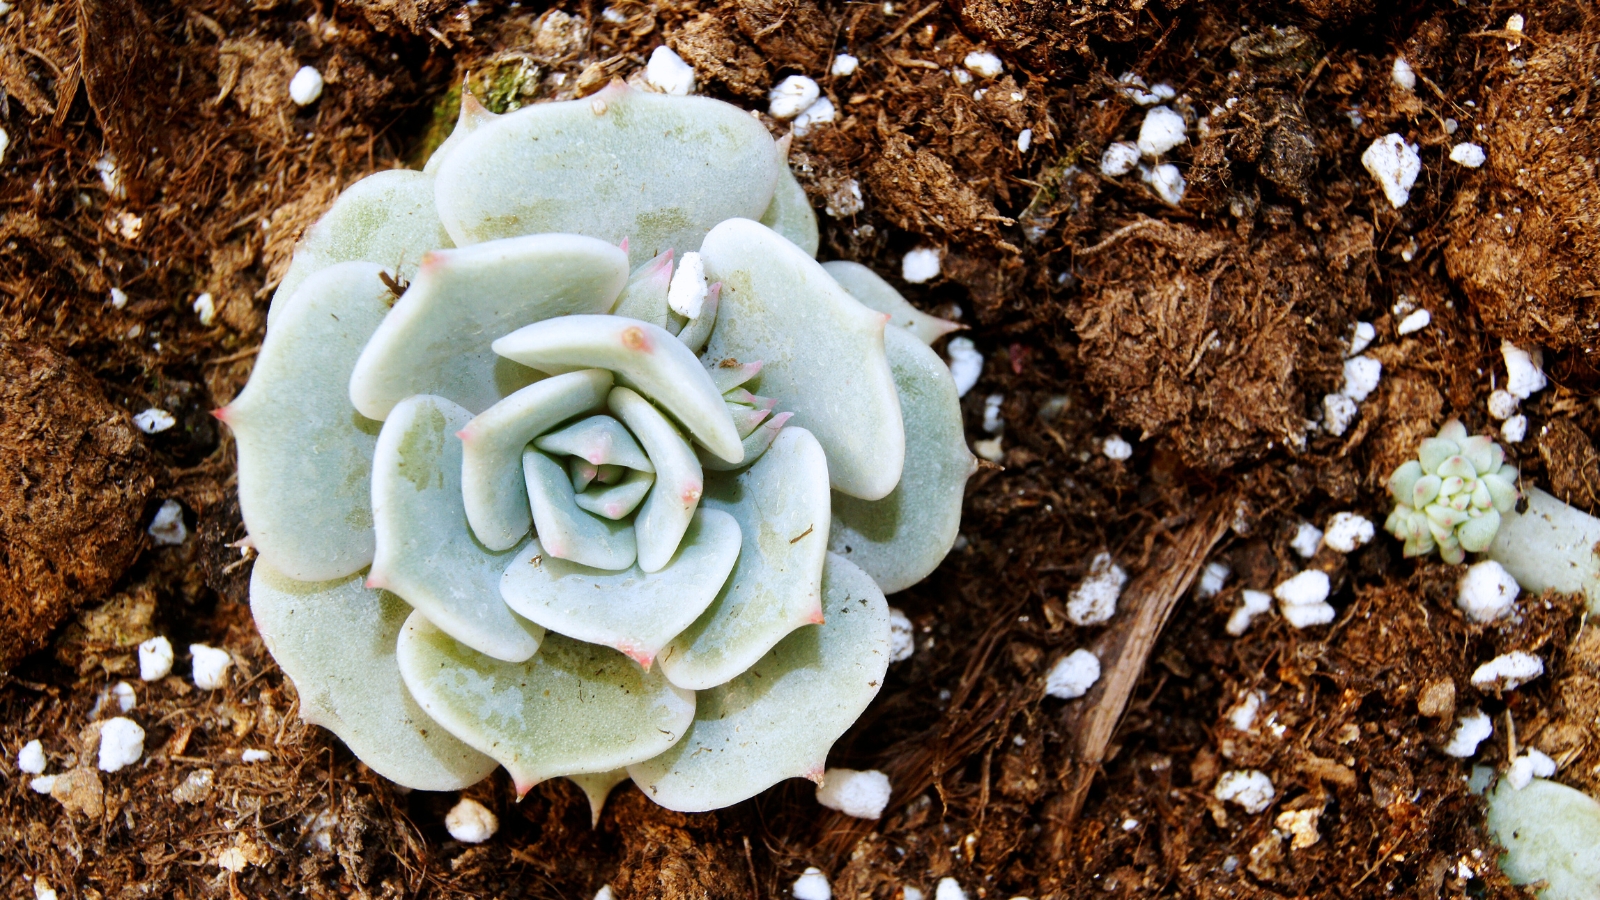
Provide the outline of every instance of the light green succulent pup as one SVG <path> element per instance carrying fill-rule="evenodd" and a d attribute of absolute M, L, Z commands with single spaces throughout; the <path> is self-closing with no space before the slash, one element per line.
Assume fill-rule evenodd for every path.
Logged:
<path fill-rule="evenodd" d="M 250 603 L 267 646 L 298 688 L 306 717 L 335 731 L 373 769 L 414 789 L 459 789 L 503 765 L 521 792 L 550 777 L 574 777 L 596 803 L 628 774 L 663 806 L 692 811 L 734 804 L 789 776 L 820 777 L 830 747 L 876 695 L 890 657 L 886 592 L 921 581 L 951 548 L 972 469 L 951 375 L 926 343 L 954 326 L 921 315 L 862 267 L 826 268 L 815 261 L 816 221 L 772 137 L 749 113 L 715 100 L 644 93 L 616 84 L 585 100 L 540 104 L 497 117 L 466 97 L 457 129 L 419 172 L 377 174 L 349 188 L 302 242 L 270 312 L 268 333 L 250 384 L 219 416 L 237 435 L 241 510 L 259 556 Z"/>
<path fill-rule="evenodd" d="M 1405 557 L 1424 556 L 1437 548 L 1442 559 L 1454 565 L 1463 561 L 1467 552 L 1483 552 L 1491 546 L 1504 514 L 1512 510 L 1517 500 L 1516 471 L 1505 463 L 1503 449 L 1486 435 L 1469 436 L 1459 420 L 1450 420 L 1441 429 L 1436 437 L 1422 440 L 1417 459 L 1405 462 L 1389 477 L 1388 488 L 1397 505 L 1385 523 L 1385 529 L 1404 542 Z"/>

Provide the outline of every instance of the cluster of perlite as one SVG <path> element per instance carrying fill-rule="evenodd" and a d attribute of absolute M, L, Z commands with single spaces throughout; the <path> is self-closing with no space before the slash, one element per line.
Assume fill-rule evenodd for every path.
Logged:
<path fill-rule="evenodd" d="M 257 552 L 250 602 L 265 643 L 299 690 L 302 715 L 334 731 L 374 770 L 413 789 L 460 789 L 504 765 L 520 792 L 557 775 L 576 779 L 597 803 L 630 775 L 653 800 L 680 811 L 726 807 L 790 776 L 820 777 L 829 748 L 876 696 L 890 658 L 886 594 L 923 579 L 953 546 L 972 458 L 966 447 L 954 382 L 928 342 L 952 326 L 917 312 L 884 281 L 855 263 L 818 264 L 816 219 L 785 161 L 785 150 L 750 113 L 708 98 L 654 95 L 615 85 L 591 97 L 492 115 L 466 95 L 458 128 L 420 171 L 384 171 L 352 185 L 302 240 L 269 314 L 269 330 L 248 387 L 218 415 L 237 435 L 241 509 Z"/>

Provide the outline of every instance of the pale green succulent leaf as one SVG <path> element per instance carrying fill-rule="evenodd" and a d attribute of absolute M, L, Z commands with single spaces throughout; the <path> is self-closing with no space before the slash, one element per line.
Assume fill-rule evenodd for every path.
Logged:
<path fill-rule="evenodd" d="M 728 404 L 730 414 L 734 421 L 736 429 L 743 441 L 772 415 L 772 407 L 761 408 L 751 407 L 735 404 Z"/>
<path fill-rule="evenodd" d="M 275 326 L 284 301 L 289 299 L 309 275 L 340 262 L 363 261 L 378 264 L 398 281 L 409 281 L 415 276 L 424 255 L 430 251 L 454 246 L 438 217 L 434 199 L 434 180 L 431 175 L 397 168 L 372 174 L 347 188 L 295 246 L 291 262 L 273 296 L 267 318 L 269 328 Z"/>
<path fill-rule="evenodd" d="M 637 557 L 635 530 L 631 524 L 595 516 L 578 506 L 571 481 L 559 463 L 541 451 L 530 448 L 523 452 L 523 467 L 535 530 L 547 554 L 593 567 L 615 571 L 625 570 L 634 564 Z"/>
<path fill-rule="evenodd" d="M 373 463 L 372 497 L 377 547 L 368 584 L 397 594 L 457 640 L 498 659 L 514 661 L 530 658 L 538 649 L 544 630 L 515 616 L 499 598 L 498 577 L 520 547 L 500 552 L 490 551 L 476 540 L 468 525 L 462 497 L 463 448 L 457 434 L 472 418 L 467 410 L 441 397 L 419 394 L 394 407 L 379 436 Z"/>
<path fill-rule="evenodd" d="M 504 601 L 520 614 L 566 637 L 614 648 L 647 669 L 670 640 L 694 622 L 715 597 L 734 566 L 742 540 L 739 524 L 729 515 L 713 510 L 699 511 L 670 562 L 656 573 L 646 573 L 636 565 L 623 572 L 599 570 L 545 555 L 535 540 L 505 569 L 500 588 Z"/>
<path fill-rule="evenodd" d="M 671 311 L 667 301 L 673 269 L 674 250 L 668 249 L 633 270 L 629 281 L 611 312 L 614 315 L 644 321 L 670 331 L 669 324 L 673 322 Z"/>
<path fill-rule="evenodd" d="M 1490 491 L 1493 507 L 1502 514 L 1509 512 L 1515 507 L 1517 498 L 1517 489 L 1515 485 L 1516 472 L 1506 467 L 1496 472 L 1483 476 L 1479 481 Z"/>
<path fill-rule="evenodd" d="M 804 190 L 788 165 L 782 165 L 772 200 L 759 220 L 764 225 L 786 238 L 814 259 L 819 249 L 820 239 L 816 215 Z"/>
<path fill-rule="evenodd" d="M 724 395 L 744 385 L 759 374 L 763 365 L 761 361 L 743 362 L 729 358 L 714 360 L 707 356 L 701 358 L 706 366 L 717 391 Z"/>
<path fill-rule="evenodd" d="M 1467 439 L 1468 433 L 1459 419 L 1451 419 L 1442 426 L 1437 436 L 1440 439 L 1456 443 L 1459 447 L 1461 442 Z"/>
<path fill-rule="evenodd" d="M 1437 475 L 1439 468 L 1446 460 L 1460 452 L 1460 445 L 1455 441 L 1440 437 L 1424 439 L 1420 444 L 1418 457 L 1423 468 L 1428 474 Z"/>
<path fill-rule="evenodd" d="M 1464 550 L 1471 552 L 1483 552 L 1490 546 L 1501 523 L 1501 516 L 1497 511 L 1490 509 L 1481 515 L 1470 519 L 1459 527 L 1456 532 L 1457 539 Z"/>
<path fill-rule="evenodd" d="M 1420 509 L 1425 507 L 1440 495 L 1443 480 L 1437 475 L 1429 474 L 1421 477 L 1413 483 L 1410 506 Z"/>
<path fill-rule="evenodd" d="M 297 688 L 301 718 L 335 732 L 363 762 L 385 777 L 414 790 L 455 791 L 487 777 L 496 762 L 459 741 L 429 718 L 404 686 L 395 657 L 397 636 L 412 608 L 391 593 L 365 588 L 359 574 L 325 582 L 304 582 L 287 578 L 263 558 L 256 561 L 251 577 L 250 604 L 257 627 L 270 653 Z"/>
<path fill-rule="evenodd" d="M 1391 496 L 1396 502 L 1409 505 L 1413 495 L 1413 490 L 1416 484 L 1423 476 L 1424 472 L 1418 460 L 1407 460 L 1391 474 L 1387 486 Z"/>
<path fill-rule="evenodd" d="M 463 499 L 467 518 L 477 539 L 491 551 L 510 549 L 527 535 L 532 519 L 527 487 L 522 473 L 521 456 L 528 442 L 567 419 L 602 407 L 612 386 L 612 375 L 604 370 L 590 369 L 555 376 L 529 385 L 504 398 L 474 418 L 457 436 L 463 441 Z"/>
<path fill-rule="evenodd" d="M 883 500 L 866 501 L 835 492 L 833 496 L 833 514 L 829 550 L 848 559 L 871 575 L 886 594 L 900 591 L 923 579 L 938 566 L 955 542 L 960 522 L 966 481 L 976 469 L 976 460 L 968 450 L 956 386 L 943 359 L 919 339 L 901 328 L 888 328 L 884 340 L 897 387 L 906 429 L 906 466 L 899 485 Z"/>
<path fill-rule="evenodd" d="M 655 467 L 656 479 L 634 521 L 638 550 L 638 565 L 647 573 L 657 572 L 670 561 L 692 518 L 704 491 L 704 474 L 694 451 L 662 413 L 637 393 L 625 387 L 613 388 L 608 401 L 609 409 L 624 422 L 643 445 Z"/>
<path fill-rule="evenodd" d="M 704 446 L 732 462 L 739 462 L 739 438 L 719 392 L 691 350 L 662 328 L 637 320 L 607 315 L 573 315 L 528 325 L 492 342 L 495 352 L 522 365 L 550 373 L 597 366 L 614 372 L 619 384 L 636 389 L 664 407 Z"/>
<path fill-rule="evenodd" d="M 540 234 L 431 253 L 361 355 L 349 382 L 350 400 L 368 417 L 382 420 L 396 403 L 408 396 L 427 393 L 445 397 L 475 413 L 486 410 L 498 400 L 537 379 L 537 374 L 509 363 L 491 350 L 494 339 L 529 324 L 556 317 L 603 312 L 610 308 L 627 279 L 627 259 L 621 250 L 596 239 L 567 234 Z"/>
<path fill-rule="evenodd" d="M 648 457 L 631 433 L 613 417 L 608 415 L 595 415 L 542 435 L 534 442 L 536 447 L 549 453 L 580 457 L 595 466 L 618 465 L 643 472 L 654 473 L 654 468 Z M 597 406 L 604 406 L 606 397 L 602 395 Z"/>
<path fill-rule="evenodd" d="M 793 410 L 795 424 L 812 432 L 825 451 L 834 489 L 865 499 L 882 499 L 900 480 L 905 450 L 904 428 L 893 378 L 884 349 L 885 315 L 870 310 L 849 295 L 816 261 L 770 229 L 745 218 L 720 223 L 707 237 L 700 250 L 709 278 L 723 282 L 720 319 L 705 352 L 708 359 L 763 360 L 760 382 L 762 393 L 782 398 L 786 410 Z"/>
<path fill-rule="evenodd" d="M 279 320 L 264 339 L 251 379 L 237 398 L 217 414 L 233 430 L 237 443 L 239 501 L 246 527 L 258 552 L 288 577 L 306 581 L 325 581 L 351 574 L 371 564 L 374 548 L 370 492 L 371 462 L 380 424 L 364 418 L 351 407 L 343 386 L 365 344 L 385 316 L 387 291 L 380 280 L 378 264 L 349 261 L 331 266 L 308 278 L 296 295 L 280 306 Z"/>
<path fill-rule="evenodd" d="M 768 451 L 748 470 L 708 482 L 704 506 L 731 514 L 739 523 L 744 538 L 733 573 L 710 607 L 657 658 L 668 679 L 682 687 L 699 691 L 725 683 L 750 667 L 795 628 L 822 620 L 822 575 L 830 517 L 827 460 L 818 441 L 807 430 L 792 427 L 782 429 Z"/>
<path fill-rule="evenodd" d="M 1501 870 L 1517 885 L 1546 882 L 1538 892 L 1539 900 L 1595 900 L 1600 894 L 1600 802 L 1580 791 L 1546 779 L 1536 778 L 1519 790 L 1504 777 L 1488 796 L 1486 825 L 1490 833 L 1507 852 L 1499 860 Z"/>
<path fill-rule="evenodd" d="M 898 290 L 868 267 L 852 261 L 839 260 L 822 263 L 824 269 L 853 297 L 869 308 L 889 316 L 889 324 L 903 328 L 925 344 L 931 344 L 939 338 L 963 327 L 956 323 L 923 313 L 903 297 Z"/>
<path fill-rule="evenodd" d="M 713 456 L 702 449 L 697 449 L 697 453 L 702 465 L 706 470 L 723 472 L 737 469 L 750 464 L 761 457 L 792 417 L 793 413 L 785 412 L 759 423 L 741 442 L 744 449 L 744 461 L 739 464 L 730 464 Z"/>
<path fill-rule="evenodd" d="M 655 473 L 630 470 L 621 482 L 575 494 L 575 502 L 583 510 L 611 520 L 620 520 L 632 513 L 646 497 L 655 481 Z"/>
<path fill-rule="evenodd" d="M 427 714 L 462 741 L 495 759 L 511 773 L 519 796 L 541 781 L 554 777 L 613 771 L 664 752 L 681 738 L 693 720 L 696 695 L 667 683 L 657 672 L 646 672 L 617 651 L 550 633 L 537 656 L 519 663 L 500 661 L 476 652 L 454 640 L 419 613 L 407 620 L 398 640 L 399 667 L 405 683 Z"/>
<path fill-rule="evenodd" d="M 1591 616 L 1600 616 L 1600 552 L 1600 520 L 1561 501 L 1545 491 L 1530 487 L 1527 491 L 1527 509 L 1519 513 L 1512 506 L 1500 511 L 1502 522 L 1487 553 L 1488 557 L 1500 563 L 1528 596 L 1549 591 L 1584 594 Z"/>
<path fill-rule="evenodd" d="M 423 168 L 423 172 L 432 175 L 436 175 L 440 167 L 467 137 L 484 125 L 500 117 L 483 106 L 471 92 L 463 85 L 460 95 L 460 109 L 456 125 L 449 136 L 439 145 L 429 157 Z"/>
<path fill-rule="evenodd" d="M 635 265 L 666 249 L 693 249 L 713 226 L 731 217 L 758 217 L 770 205 L 782 166 L 775 143 L 762 123 L 736 107 L 709 98 L 660 96 L 616 84 L 584 99 L 533 105 L 500 117 L 466 137 L 439 169 L 436 193 L 440 217 L 458 245 L 520 235 L 553 232 L 584 234 L 613 243 L 629 238 Z"/>
<path fill-rule="evenodd" d="M 629 776 L 625 768 L 621 768 L 608 772 L 565 776 L 577 785 L 585 794 L 591 809 L 591 827 L 597 827 L 603 809 L 607 799 L 616 786 L 628 780 Z"/>
<path fill-rule="evenodd" d="M 829 749 L 866 708 L 881 688 L 889 659 L 889 611 L 883 595 L 870 576 L 843 558 L 829 553 L 823 579 L 825 623 L 796 630 L 730 683 L 698 693 L 696 714 L 689 734 L 662 755 L 629 767 L 629 772 L 647 796 L 669 809 L 688 812 L 720 808 L 742 801 L 787 778 L 809 777 L 820 781 Z"/>

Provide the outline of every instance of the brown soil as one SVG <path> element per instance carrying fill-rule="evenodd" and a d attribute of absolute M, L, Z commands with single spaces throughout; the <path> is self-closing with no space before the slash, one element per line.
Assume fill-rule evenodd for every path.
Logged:
<path fill-rule="evenodd" d="M 828 872 L 836 897 L 895 900 L 954 876 L 972 898 L 1112 896 L 1511 897 L 1460 762 L 1439 753 L 1456 712 L 1482 707 L 1498 725 L 1478 760 L 1503 764 L 1509 733 L 1557 758 L 1564 782 L 1600 790 L 1600 640 L 1569 597 L 1526 597 L 1516 624 L 1474 626 L 1454 610 L 1456 567 L 1405 560 L 1385 534 L 1347 557 L 1325 549 L 1307 563 L 1288 546 L 1297 525 L 1349 509 L 1383 521 L 1385 475 L 1450 416 L 1482 432 L 1502 338 L 1543 348 L 1553 386 L 1524 403 L 1530 438 L 1506 449 L 1527 480 L 1593 510 L 1600 499 L 1595 314 L 1595 20 L 1586 4 L 1523 6 L 1524 34 L 1503 31 L 1509 9 L 1481 1 L 1387 4 L 1342 0 L 1234 4 L 1131 0 L 818 4 L 812 0 L 630 0 L 558 9 L 404 0 L 329 4 L 22 0 L 0 18 L 0 249 L 0 663 L 40 645 L 0 680 L 0 894 L 27 898 L 40 881 L 71 898 L 369 896 L 588 898 L 605 883 L 621 898 L 782 897 L 806 865 Z M 266 303 L 302 230 L 354 179 L 421 158 L 453 110 L 451 88 L 464 77 L 501 106 L 584 94 L 636 72 L 663 42 L 697 66 L 703 91 L 760 111 L 769 85 L 791 72 L 817 76 L 840 116 L 794 144 L 791 160 L 822 216 L 824 258 L 855 258 L 897 279 L 901 254 L 919 244 L 943 250 L 943 278 L 904 290 L 921 307 L 963 317 L 987 364 L 963 405 L 976 440 L 986 395 L 1002 395 L 1004 461 L 972 479 L 959 549 L 933 578 L 893 599 L 917 624 L 917 650 L 833 753 L 833 764 L 887 771 L 897 790 L 882 822 L 851 820 L 820 808 L 800 781 L 716 814 L 679 816 L 621 787 L 594 829 L 582 793 L 564 780 L 542 784 L 518 805 L 500 775 L 467 791 L 501 816 L 501 831 L 481 847 L 452 842 L 442 824 L 455 796 L 398 791 L 297 715 L 297 695 L 266 654 L 249 617 L 229 440 L 206 414 L 238 393 L 260 342 Z M 1165 206 L 1137 177 L 1099 174 L 1105 146 L 1136 137 L 1143 114 L 1116 82 L 1127 71 L 1174 86 L 1191 138 L 1168 154 L 1190 184 L 1180 207 Z M 1222 630 L 1243 589 L 1267 589 L 1309 564 L 1331 574 L 1337 620 L 1302 632 L 1269 615 L 1238 639 Z M 1373 322 L 1385 377 L 1343 436 L 1310 427 L 1342 380 L 1342 344 L 1355 320 Z M 1065 601 L 1101 549 L 1133 575 L 1117 618 L 1090 629 L 1070 624 Z M 1405 208 L 1392 209 L 1358 161 L 1367 144 L 1393 131 L 1420 145 L 1424 169 Z M 93 767 L 116 681 L 133 683 L 147 750 L 142 764 L 110 774 Z M 1484 659 L 1515 648 L 1540 653 L 1549 675 L 1505 696 L 1479 696 L 1467 676 Z M 1058 656 L 1087 645 L 1105 652 L 1105 682 L 1078 702 L 1044 698 L 1043 677 Z M 1261 768 L 1279 791 L 1271 809 L 1253 816 L 1212 797 L 1216 777 L 1231 768 Z M 236 662 L 230 686 L 207 693 L 188 681 L 188 643 L 227 647 Z M 149 516 L 168 497 L 181 501 L 192 537 L 179 547 L 146 546 Z M 173 676 L 140 683 L 133 646 L 159 633 L 180 651 Z M 15 767 L 16 750 L 37 736 L 61 780 L 42 796 Z M 970 50 L 988 48 L 1007 61 L 1001 78 L 962 86 L 950 76 Z M 299 64 L 316 64 L 329 85 L 312 107 L 290 105 L 284 83 Z M 1195 568 L 1224 560 L 1235 574 L 1214 598 L 1191 591 Z M 1247 690 L 1265 697 L 1253 730 L 1235 730 L 1227 714 Z M 139 434 L 128 417 L 153 405 L 177 417 L 172 430 Z M 1446 159 L 1464 138 L 1485 144 L 1490 163 L 1476 172 Z M 1397 336 L 1407 304 L 1432 313 L 1426 330 Z M 863 60 L 853 77 L 824 74 L 842 49 Z M 1419 75 L 1414 92 L 1391 82 L 1396 53 Z M 1137 446 L 1126 462 L 1100 452 L 1117 432 Z M 206 292 L 216 319 L 202 323 L 192 304 Z"/>

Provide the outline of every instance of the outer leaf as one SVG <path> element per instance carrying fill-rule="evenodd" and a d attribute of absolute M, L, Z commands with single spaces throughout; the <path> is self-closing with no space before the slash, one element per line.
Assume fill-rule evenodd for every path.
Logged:
<path fill-rule="evenodd" d="M 647 572 L 657 572 L 670 561 L 686 531 L 704 490 L 703 472 L 693 450 L 667 419 L 646 400 L 626 387 L 613 388 L 607 401 L 611 411 L 624 421 L 644 446 L 656 469 L 656 481 L 635 519 L 640 568 Z"/>
<path fill-rule="evenodd" d="M 708 359 L 762 360 L 761 393 L 780 398 L 785 408 L 793 411 L 795 424 L 813 432 L 825 451 L 834 489 L 865 499 L 882 499 L 898 484 L 905 455 L 904 431 L 899 405 L 883 342 L 885 315 L 869 310 L 845 292 L 823 268 L 788 241 L 756 222 L 736 218 L 716 226 L 700 249 L 709 277 L 723 282 L 720 321 L 705 351 Z"/>
<path fill-rule="evenodd" d="M 240 395 L 217 415 L 233 429 L 238 443 L 238 479 L 240 503 L 245 523 L 258 552 L 287 576 L 303 581 L 322 581 L 346 576 L 370 565 L 374 548 L 369 473 L 380 424 L 363 418 L 351 408 L 343 386 L 363 347 L 388 310 L 378 264 L 362 262 L 336 264 L 310 277 L 293 298 L 280 306 L 279 318 L 263 343 L 252 377 Z"/>
<path fill-rule="evenodd" d="M 1500 563 L 1528 595 L 1547 591 L 1584 594 L 1591 615 L 1600 616 L 1600 534 L 1600 520 L 1562 502 L 1551 494 L 1530 486 L 1526 491 L 1528 508 L 1520 514 L 1512 507 L 1501 511 L 1501 524 L 1487 552 L 1488 557 Z"/>
<path fill-rule="evenodd" d="M 520 327 L 552 317 L 601 312 L 610 308 L 627 279 L 626 256 L 617 248 L 591 238 L 561 234 L 542 234 L 427 254 L 419 273 L 364 349 L 350 380 L 350 398 L 364 415 L 381 420 L 403 398 L 425 392 L 445 397 L 476 413 L 484 410 L 504 396 L 537 379 L 537 375 L 507 363 L 492 352 L 491 341 Z"/>
<path fill-rule="evenodd" d="M 437 194 L 440 217 L 458 245 L 519 235 L 558 232 L 588 235 L 615 244 L 628 237 L 635 265 L 663 250 L 694 248 L 714 225 L 733 216 L 759 217 L 771 201 L 781 167 L 776 147 L 765 126 L 737 107 L 704 97 L 676 97 L 642 92 L 616 84 L 582 100 L 536 104 L 503 116 L 467 137 L 440 168 Z"/>
<path fill-rule="evenodd" d="M 541 781 L 558 776 L 612 771 L 661 753 L 679 740 L 694 719 L 695 695 L 666 683 L 658 673 L 646 673 L 616 651 L 550 634 L 538 655 L 522 663 L 501 662 L 477 653 L 452 640 L 419 614 L 412 614 L 401 633 L 398 644 L 399 667 L 406 684 L 427 714 L 463 741 L 497 760 L 511 773 L 519 796 Z"/>
<path fill-rule="evenodd" d="M 853 297 L 869 308 L 890 316 L 890 324 L 904 329 L 926 344 L 931 344 L 939 338 L 962 327 L 956 323 L 923 313 L 906 300 L 892 285 L 867 267 L 852 261 L 838 260 L 822 263 L 824 269 Z"/>
<path fill-rule="evenodd" d="M 642 472 L 654 472 L 654 466 L 636 440 L 619 421 L 608 415 L 595 415 L 543 435 L 535 441 L 535 447 L 553 454 L 563 454 L 580 457 L 593 465 L 619 465 Z M 606 400 L 603 395 L 597 405 L 603 406 Z"/>
<path fill-rule="evenodd" d="M 572 775 L 566 776 L 578 786 L 585 793 L 591 808 L 591 827 L 597 827 L 605 802 L 615 787 L 629 779 L 626 769 L 618 769 L 610 772 Z"/>
<path fill-rule="evenodd" d="M 525 326 L 493 342 L 494 352 L 523 365 L 551 373 L 595 366 L 616 372 L 618 383 L 636 389 L 660 403 L 706 447 L 731 462 L 740 461 L 739 437 L 718 390 L 692 351 L 665 330 L 638 320 L 606 315 L 574 315 Z"/>
<path fill-rule="evenodd" d="M 458 148 L 465 138 L 484 125 L 499 117 L 482 105 L 472 93 L 463 86 L 461 93 L 461 103 L 457 124 L 445 141 L 440 144 L 429 157 L 423 170 L 427 174 L 436 175 L 438 170 L 454 150 Z"/>
<path fill-rule="evenodd" d="M 506 603 L 523 616 L 567 637 L 615 648 L 648 670 L 665 644 L 691 624 L 712 601 L 728 577 L 740 552 L 741 536 L 739 525 L 730 515 L 712 510 L 699 511 L 671 562 L 656 573 L 647 574 L 636 565 L 621 573 L 599 570 L 544 555 L 538 541 L 531 543 L 506 569 L 499 588 Z"/>
<path fill-rule="evenodd" d="M 942 358 L 918 339 L 900 328 L 889 328 L 885 336 L 889 360 L 894 373 L 907 434 L 906 465 L 901 481 L 887 497 L 878 501 L 865 501 L 835 492 L 829 549 L 866 570 L 886 593 L 894 593 L 920 581 L 935 569 L 954 543 L 960 523 L 966 481 L 976 469 L 976 460 L 968 450 L 956 386 Z"/>
<path fill-rule="evenodd" d="M 851 725 L 879 692 L 889 660 L 888 604 L 872 579 L 845 559 L 829 553 L 824 579 L 825 624 L 796 631 L 731 683 L 698 694 L 695 720 L 689 734 L 661 756 L 630 766 L 629 772 L 647 795 L 669 809 L 686 812 L 721 808 L 748 798 L 788 777 L 821 778 L 829 748 Z"/>
<path fill-rule="evenodd" d="M 348 187 L 296 244 L 291 263 L 274 294 L 268 313 L 268 327 L 275 326 L 284 301 L 288 300 L 311 274 L 340 262 L 363 261 L 378 264 L 401 282 L 413 279 L 426 252 L 455 246 L 438 218 L 434 200 L 434 177 L 410 170 L 398 169 L 375 173 Z"/>
<path fill-rule="evenodd" d="M 637 557 L 635 529 L 630 523 L 613 521 L 595 516 L 577 506 L 571 481 L 558 462 L 540 451 L 530 448 L 523 453 L 523 466 L 536 532 L 547 553 L 555 557 L 606 570 L 624 570 L 633 565 Z"/>
<path fill-rule="evenodd" d="M 762 458 L 738 476 L 722 476 L 709 484 L 704 506 L 731 514 L 740 524 L 744 540 L 734 572 L 709 609 L 666 648 L 658 659 L 668 678 L 681 687 L 700 690 L 723 684 L 750 667 L 785 636 L 800 626 L 822 621 L 822 574 L 830 515 L 826 459 L 816 439 L 802 428 L 784 428 Z"/>
<path fill-rule="evenodd" d="M 1519 791 L 1505 778 L 1488 797 L 1486 824 L 1494 839 L 1508 850 L 1499 860 L 1502 871 L 1517 885 L 1545 882 L 1537 894 L 1543 900 L 1592 900 L 1600 894 L 1600 809 L 1600 803 L 1583 792 L 1549 780 L 1536 778 Z"/>
<path fill-rule="evenodd" d="M 456 639 L 481 652 L 509 661 L 525 660 L 538 651 L 543 630 L 514 616 L 499 598 L 498 578 L 518 548 L 495 554 L 476 541 L 468 527 L 462 497 L 462 443 L 454 435 L 469 423 L 468 411 L 440 397 L 423 395 L 407 399 L 394 408 L 379 437 L 373 464 L 373 507 L 377 547 L 368 584 L 395 592 Z"/>
<path fill-rule="evenodd" d="M 463 499 L 467 517 L 476 538 L 491 550 L 508 550 L 526 536 L 532 520 L 527 488 L 522 473 L 521 456 L 528 442 L 564 420 L 601 407 L 612 385 L 612 374 L 603 370 L 583 370 L 546 379 L 517 391 L 478 415 L 457 435 L 463 442 Z"/>
<path fill-rule="evenodd" d="M 787 239 L 813 258 L 817 255 L 820 242 L 817 219 L 804 189 L 799 183 L 788 165 L 782 165 L 772 201 L 758 221 Z"/>
<path fill-rule="evenodd" d="M 254 564 L 250 592 L 251 609 L 265 645 L 298 689 L 301 717 L 336 733 L 362 761 L 385 777 L 413 789 L 436 791 L 458 790 L 487 777 L 496 763 L 457 740 L 425 714 L 403 684 L 395 658 L 396 638 L 411 608 L 389 592 L 366 589 L 358 575 L 320 583 L 294 581 L 276 570 L 264 557 Z"/>

